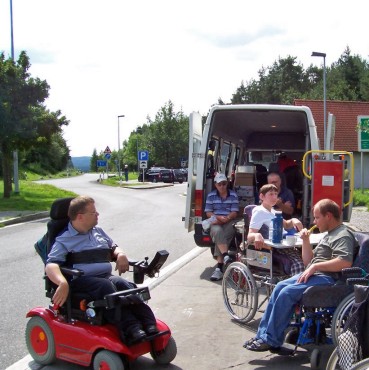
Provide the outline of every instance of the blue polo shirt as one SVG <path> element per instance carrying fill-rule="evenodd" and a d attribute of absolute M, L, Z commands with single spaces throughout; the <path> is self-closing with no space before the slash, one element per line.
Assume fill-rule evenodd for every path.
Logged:
<path fill-rule="evenodd" d="M 206 201 L 205 208 L 204 212 L 212 212 L 216 215 L 220 215 L 227 216 L 232 212 L 239 212 L 239 203 L 237 193 L 232 190 L 227 189 L 227 197 L 224 199 L 220 196 L 218 190 L 215 189 L 208 194 Z"/>
<path fill-rule="evenodd" d="M 75 253 L 89 250 L 104 249 L 112 249 L 113 241 L 100 227 L 96 226 L 91 229 L 86 233 L 79 233 L 69 222 L 68 229 L 56 238 L 55 242 L 52 247 L 46 263 L 56 263 L 60 265 L 65 264 L 68 253 Z M 79 269 L 83 271 L 85 276 L 95 276 L 105 274 L 111 274 L 112 268 L 110 262 L 101 262 L 97 263 L 90 263 L 74 264 L 73 268 Z"/>

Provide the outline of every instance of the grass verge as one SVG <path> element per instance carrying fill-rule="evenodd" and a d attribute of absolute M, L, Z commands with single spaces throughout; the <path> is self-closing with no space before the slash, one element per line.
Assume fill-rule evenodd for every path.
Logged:
<path fill-rule="evenodd" d="M 55 199 L 64 197 L 77 196 L 74 192 L 64 190 L 48 184 L 40 184 L 30 181 L 21 180 L 19 183 L 20 194 L 12 194 L 10 198 L 3 198 L 3 182 L 0 180 L 0 211 L 46 211 L 50 210 L 51 205 Z"/>

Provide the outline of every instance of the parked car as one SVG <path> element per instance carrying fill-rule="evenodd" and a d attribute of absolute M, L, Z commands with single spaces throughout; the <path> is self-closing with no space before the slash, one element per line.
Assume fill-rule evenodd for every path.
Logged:
<path fill-rule="evenodd" d="M 171 171 L 173 171 L 174 179 L 173 183 L 174 182 L 176 182 L 183 183 L 185 181 L 187 181 L 187 176 L 181 170 L 182 169 L 175 169 Z"/>
<path fill-rule="evenodd" d="M 161 170 L 162 181 L 166 183 L 176 183 L 174 182 L 182 183 L 184 182 L 184 178 L 183 175 L 180 170 L 176 169 L 164 169 L 166 170 Z"/>
<path fill-rule="evenodd" d="M 144 176 L 144 181 L 147 182 L 161 182 L 163 181 L 161 175 L 161 170 L 150 170 L 152 169 L 145 171 Z M 141 171 L 138 177 L 138 181 L 141 182 L 143 181 L 143 172 Z"/>
<path fill-rule="evenodd" d="M 188 169 L 186 168 L 180 168 L 179 170 L 182 174 L 184 177 L 184 181 L 187 181 L 188 179 Z"/>

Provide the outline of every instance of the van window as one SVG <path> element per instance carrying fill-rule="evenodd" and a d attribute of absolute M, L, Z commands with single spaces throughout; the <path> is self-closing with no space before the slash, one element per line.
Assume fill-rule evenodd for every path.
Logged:
<path fill-rule="evenodd" d="M 231 148 L 230 144 L 226 143 L 223 143 L 222 147 L 221 147 L 219 168 L 219 172 L 226 174 L 227 174 L 229 170 L 228 165 L 229 167 L 229 160 L 231 149 Z"/>

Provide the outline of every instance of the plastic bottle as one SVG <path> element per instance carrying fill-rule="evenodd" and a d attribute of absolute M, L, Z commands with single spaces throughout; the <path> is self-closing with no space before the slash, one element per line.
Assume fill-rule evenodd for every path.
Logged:
<path fill-rule="evenodd" d="M 280 243 L 282 242 L 283 230 L 283 221 L 282 212 L 280 211 L 276 211 L 275 213 L 275 217 L 273 220 L 273 235 L 272 242 L 275 243 Z"/>

